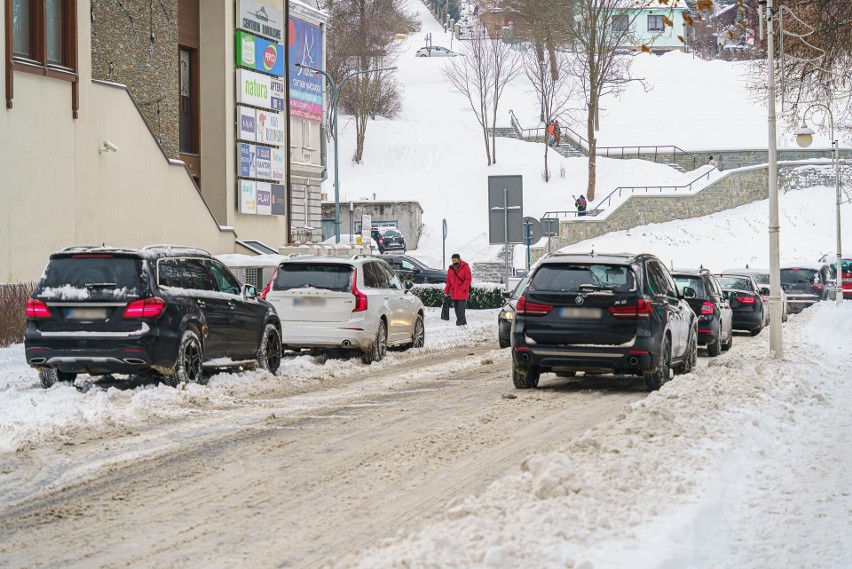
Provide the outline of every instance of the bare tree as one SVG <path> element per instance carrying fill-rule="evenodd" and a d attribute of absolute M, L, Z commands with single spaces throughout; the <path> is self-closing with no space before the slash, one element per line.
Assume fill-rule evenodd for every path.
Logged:
<path fill-rule="evenodd" d="M 590 201 L 594 200 L 596 181 L 596 133 L 600 124 L 599 106 L 602 96 L 620 94 L 629 82 L 644 80 L 631 76 L 632 55 L 619 53 L 626 46 L 637 45 L 633 32 L 641 10 L 634 8 L 643 6 L 648 1 L 626 4 L 635 9 L 625 9 L 625 0 L 577 0 L 573 5 L 573 10 L 561 16 L 560 22 L 566 35 L 570 32 L 576 57 L 571 61 L 570 72 L 577 79 L 587 107 L 586 116 L 588 147 L 588 181 L 586 197 Z"/>
<path fill-rule="evenodd" d="M 464 57 L 453 58 L 442 71 L 453 89 L 465 96 L 469 107 L 476 117 L 482 130 L 488 166 L 496 163 L 496 135 L 492 131 L 489 139 L 489 129 L 493 129 L 496 119 L 500 100 L 506 85 L 518 75 L 521 69 L 520 55 L 501 39 L 483 38 L 469 41 L 464 51 Z"/>

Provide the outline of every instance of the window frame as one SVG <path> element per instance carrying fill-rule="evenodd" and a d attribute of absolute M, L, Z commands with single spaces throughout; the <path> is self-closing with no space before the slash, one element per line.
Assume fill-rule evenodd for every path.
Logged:
<path fill-rule="evenodd" d="M 616 32 L 628 32 L 630 29 L 630 19 L 628 14 L 615 14 L 612 18 L 612 30 Z"/>
<path fill-rule="evenodd" d="M 661 32 L 665 31 L 665 24 L 663 19 L 663 15 L 659 14 L 649 14 L 647 17 L 647 30 L 650 32 Z M 654 26 L 652 28 L 652 22 L 654 22 Z M 659 27 L 655 26 L 659 25 Z"/>
<path fill-rule="evenodd" d="M 12 20 L 12 0 L 4 0 L 4 21 L 6 40 L 5 72 L 6 76 L 6 109 L 13 109 L 14 87 L 14 72 L 20 72 L 34 74 L 70 82 L 72 83 L 72 115 L 74 119 L 78 118 L 79 100 L 77 0 L 61 0 L 61 64 L 48 61 L 47 30 L 47 0 L 30 0 L 30 20 L 29 24 L 30 42 L 30 57 L 15 55 Z"/>

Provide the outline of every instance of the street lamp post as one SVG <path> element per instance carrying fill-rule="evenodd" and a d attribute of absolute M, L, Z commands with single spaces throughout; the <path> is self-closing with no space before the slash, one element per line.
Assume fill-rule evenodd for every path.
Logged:
<path fill-rule="evenodd" d="M 338 139 L 338 131 L 337 110 L 340 90 L 347 80 L 358 75 L 367 74 L 373 72 L 384 71 L 396 69 L 396 67 L 362 70 L 349 73 L 337 85 L 328 73 L 322 70 L 296 63 L 296 67 L 308 70 L 314 73 L 318 73 L 323 75 L 329 83 L 332 96 L 332 100 L 334 151 L 334 170 L 335 180 L 334 184 L 335 196 L 335 220 L 334 224 L 335 236 L 335 243 L 340 244 L 340 211 L 339 178 Z"/>
<path fill-rule="evenodd" d="M 803 123 L 796 134 L 796 141 L 799 146 L 804 147 L 810 146 L 813 140 L 814 130 L 808 127 L 805 121 L 807 113 L 813 109 L 818 108 L 824 109 L 828 116 L 831 142 L 832 146 L 832 158 L 835 175 L 836 221 L 836 302 L 838 306 L 842 305 L 843 297 L 842 254 L 841 223 L 841 211 L 842 195 L 840 187 L 839 156 L 839 140 L 835 139 L 833 113 L 828 105 L 821 103 L 814 103 L 807 107 L 802 116 Z"/>

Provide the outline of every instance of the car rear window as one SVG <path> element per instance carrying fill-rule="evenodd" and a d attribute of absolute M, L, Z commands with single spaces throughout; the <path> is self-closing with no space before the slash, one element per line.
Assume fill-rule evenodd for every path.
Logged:
<path fill-rule="evenodd" d="M 351 265 L 314 263 L 293 263 L 280 266 L 271 290 L 281 291 L 298 288 L 315 288 L 347 292 L 351 290 L 352 276 L 353 267 Z"/>
<path fill-rule="evenodd" d="M 547 264 L 541 266 L 533 276 L 529 287 L 531 291 L 550 292 L 578 292 L 583 285 L 603 289 L 619 291 L 629 291 L 635 289 L 635 278 L 629 266 L 621 265 L 595 264 Z"/>
<path fill-rule="evenodd" d="M 384 237 L 398 237 L 403 235 L 400 231 L 393 229 L 388 229 L 383 232 Z"/>
<path fill-rule="evenodd" d="M 818 280 L 818 272 L 812 269 L 793 268 L 789 269 L 781 269 L 781 282 L 791 284 L 814 283 Z"/>
<path fill-rule="evenodd" d="M 717 276 L 717 280 L 722 288 L 742 290 L 748 291 L 752 289 L 748 278 Z"/>
<path fill-rule="evenodd" d="M 704 283 L 702 278 L 697 276 L 682 276 L 672 275 L 678 287 L 682 292 L 684 287 L 689 287 L 693 289 L 698 297 L 702 297 L 705 298 L 709 296 L 705 288 Z"/>
<path fill-rule="evenodd" d="M 100 254 L 96 255 L 76 255 L 50 259 L 43 276 L 36 289 L 36 295 L 40 297 L 70 300 L 77 300 L 107 298 L 123 298 L 129 296 L 138 296 L 143 288 L 142 277 L 142 259 Z"/>

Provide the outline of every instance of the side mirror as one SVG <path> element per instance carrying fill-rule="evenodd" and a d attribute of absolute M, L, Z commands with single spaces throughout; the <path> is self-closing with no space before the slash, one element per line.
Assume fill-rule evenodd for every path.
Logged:
<path fill-rule="evenodd" d="M 765 287 L 760 287 L 759 290 L 760 294 L 764 296 L 770 296 L 770 289 L 771 288 L 763 286 Z"/>
<path fill-rule="evenodd" d="M 253 286 L 248 284 L 244 284 L 243 289 L 244 297 L 248 299 L 253 298 L 257 298 L 258 294 L 257 289 Z"/>
<path fill-rule="evenodd" d="M 682 297 L 686 299 L 692 299 L 697 297 L 696 291 L 693 288 L 686 286 L 682 288 Z"/>
<path fill-rule="evenodd" d="M 503 291 L 502 290 L 501 295 L 503 298 L 507 299 L 511 298 L 512 293 L 509 291 Z"/>
<path fill-rule="evenodd" d="M 414 286 L 414 282 L 411 280 L 406 280 L 404 283 L 405 289 L 407 290 L 411 290 Z"/>

